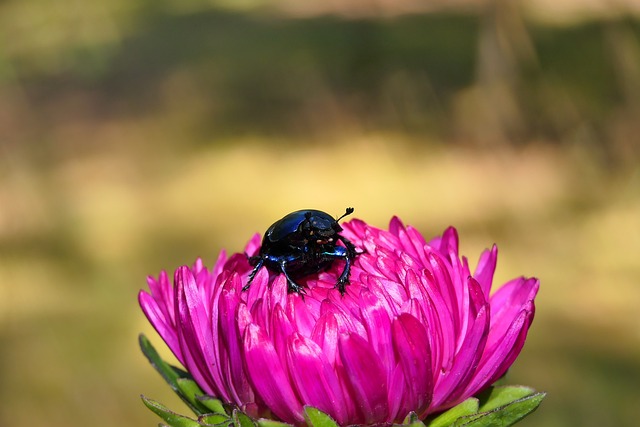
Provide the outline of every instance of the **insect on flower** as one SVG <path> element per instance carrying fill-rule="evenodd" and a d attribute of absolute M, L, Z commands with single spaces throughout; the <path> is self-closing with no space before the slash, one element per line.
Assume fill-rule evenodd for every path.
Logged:
<path fill-rule="evenodd" d="M 401 423 L 413 411 L 421 420 L 457 405 L 485 389 L 502 377 L 521 351 L 535 313 L 535 298 L 540 284 L 537 278 L 517 277 L 499 286 L 493 281 L 499 254 L 496 245 L 482 252 L 474 269 L 459 251 L 458 232 L 452 227 L 430 240 L 395 216 L 384 230 L 357 219 L 341 223 L 320 211 L 300 211 L 288 215 L 270 227 L 264 239 L 257 234 L 246 244 L 244 253 L 221 253 L 209 268 L 201 261 L 176 269 L 172 279 L 164 270 L 158 277 L 148 277 L 149 290 L 139 292 L 139 302 L 147 318 L 203 392 L 243 411 L 252 418 L 271 418 L 302 427 L 305 422 L 305 407 L 311 406 L 331 416 L 339 426 Z M 297 277 L 324 269 L 324 273 L 308 277 L 304 283 L 305 301 L 285 275 Z M 348 292 L 341 298 L 332 290 L 348 281 Z M 269 274 L 260 267 L 274 268 L 280 275 Z M 254 276 L 249 290 L 245 289 L 250 275 Z M 331 269 L 327 264 L 338 259 Z"/>
<path fill-rule="evenodd" d="M 328 269 L 337 258 L 345 259 L 345 266 L 336 284 L 336 288 L 344 295 L 346 286 L 349 282 L 351 264 L 357 254 L 355 246 L 347 239 L 339 234 L 343 228 L 338 224 L 339 220 L 353 213 L 354 209 L 349 207 L 342 216 L 336 219 L 324 212 L 317 210 L 301 210 L 290 213 L 270 226 L 264 236 L 259 254 L 249 258 L 249 262 L 254 267 L 243 290 L 247 290 L 260 268 L 265 266 L 272 272 L 285 274 L 288 292 L 305 293 L 304 288 L 293 280 Z M 337 245 L 338 241 L 342 242 L 344 246 Z"/>

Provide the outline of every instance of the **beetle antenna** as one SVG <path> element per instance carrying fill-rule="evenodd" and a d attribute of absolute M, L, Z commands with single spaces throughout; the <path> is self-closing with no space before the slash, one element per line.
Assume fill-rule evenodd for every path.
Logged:
<path fill-rule="evenodd" d="M 345 212 L 342 216 L 336 219 L 336 222 L 340 221 L 343 218 L 353 213 L 354 212 L 354 208 L 352 207 L 348 207 Z"/>

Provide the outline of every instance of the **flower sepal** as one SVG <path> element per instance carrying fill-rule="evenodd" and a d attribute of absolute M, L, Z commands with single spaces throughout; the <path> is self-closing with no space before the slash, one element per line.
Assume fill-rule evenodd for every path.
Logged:
<path fill-rule="evenodd" d="M 414 411 L 411 411 L 405 418 L 402 424 L 403 426 L 412 427 L 425 427 L 425 423 L 421 421 L 418 416 Z"/>
<path fill-rule="evenodd" d="M 456 406 L 433 418 L 429 417 L 426 423 L 426 427 L 475 427 L 488 426 L 505 427 L 513 425 L 537 409 L 546 395 L 544 392 L 537 392 L 531 388 L 523 386 L 499 386 L 491 387 L 479 394 L 477 398 L 473 397 L 468 399 Z"/>
<path fill-rule="evenodd" d="M 434 418 L 428 419 L 423 423 L 413 411 L 404 420 L 402 424 L 393 424 L 388 427 L 508 427 L 519 421 L 537 408 L 545 396 L 544 392 L 535 392 L 529 388 L 517 386 L 493 388 L 488 394 L 489 398 L 481 404 L 479 398 L 470 398 Z M 142 396 L 142 400 L 147 407 L 162 418 L 168 424 L 160 424 L 170 427 L 294 427 L 290 424 L 263 418 L 255 420 L 237 409 L 233 410 L 231 416 L 219 413 L 212 413 L 200 415 L 195 419 L 174 412 L 154 400 Z M 305 406 L 305 421 L 309 427 L 339 427 L 337 423 L 327 414 L 312 406 Z"/>
<path fill-rule="evenodd" d="M 228 416 L 232 412 L 221 401 L 212 396 L 206 395 L 193 379 L 189 373 L 171 365 L 164 361 L 144 334 L 140 334 L 139 339 L 139 343 L 142 351 L 151 364 L 175 392 L 187 405 L 196 415 L 219 414 Z M 147 402 L 152 400 L 143 398 L 143 400 L 149 408 Z"/>
<path fill-rule="evenodd" d="M 156 401 L 148 398 L 141 394 L 141 398 L 146 407 L 159 416 L 172 427 L 199 427 L 200 425 L 197 421 L 190 418 L 174 412 L 170 410 L 163 405 Z"/>

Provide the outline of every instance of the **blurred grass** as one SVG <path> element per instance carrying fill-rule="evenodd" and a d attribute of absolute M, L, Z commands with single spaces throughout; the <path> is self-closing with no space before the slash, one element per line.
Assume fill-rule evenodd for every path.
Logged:
<path fill-rule="evenodd" d="M 265 2 L 246 2 L 242 11 L 194 1 L 59 3 L 15 0 L 0 4 L 0 335 L 0 426 L 153 425 L 158 421 L 137 401 L 140 392 L 181 408 L 138 351 L 136 335 L 143 331 L 159 344 L 137 307 L 136 294 L 149 274 L 191 263 L 199 255 L 210 265 L 222 248 L 240 252 L 248 238 L 290 210 L 313 206 L 336 214 L 353 205 L 357 216 L 383 228 L 394 214 L 431 237 L 452 223 L 459 228 L 463 251 L 474 262 L 481 250 L 496 241 L 501 251 L 497 282 L 519 275 L 538 275 L 543 282 L 530 339 L 508 378 L 550 392 L 540 410 L 522 425 L 636 426 L 635 406 L 640 397 L 640 328 L 636 314 L 640 301 L 640 201 L 638 97 L 640 86 L 639 22 L 630 13 L 560 25 L 537 20 L 504 2 L 440 12 L 405 14 L 360 13 L 294 16 Z"/>

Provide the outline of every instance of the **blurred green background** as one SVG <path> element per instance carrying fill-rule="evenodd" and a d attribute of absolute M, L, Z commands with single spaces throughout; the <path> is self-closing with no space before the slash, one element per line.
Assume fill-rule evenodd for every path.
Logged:
<path fill-rule="evenodd" d="M 640 8 L 636 1 L 472 1 L 364 0 L 309 2 L 290 0 L 199 1 L 195 0 L 92 1 L 4 0 L 0 5 L 0 426 L 154 426 L 159 420 L 140 404 L 141 392 L 176 409 L 185 409 L 138 352 L 137 334 L 145 331 L 158 348 L 163 346 L 138 309 L 136 295 L 147 275 L 189 264 L 199 255 L 211 266 L 220 250 L 241 251 L 248 238 L 291 210 L 314 207 L 337 215 L 354 205 L 357 216 L 383 228 L 393 214 L 432 237 L 451 224 L 459 228 L 463 252 L 475 263 L 482 248 L 499 244 L 498 283 L 520 274 L 541 277 L 537 316 L 523 352 L 509 374 L 508 383 L 524 383 L 549 392 L 540 409 L 522 426 L 637 426 L 640 397 L 640 143 Z"/>

